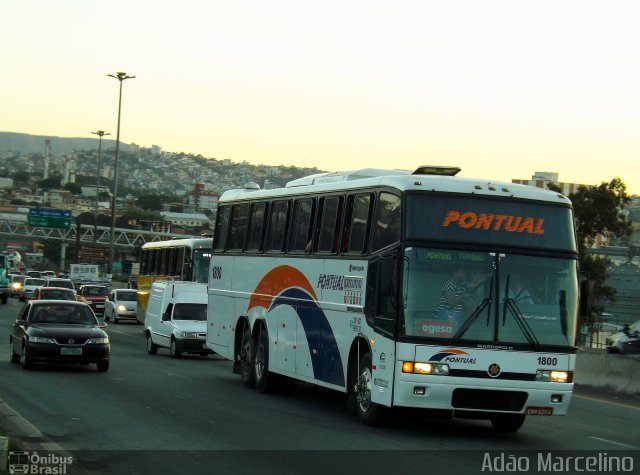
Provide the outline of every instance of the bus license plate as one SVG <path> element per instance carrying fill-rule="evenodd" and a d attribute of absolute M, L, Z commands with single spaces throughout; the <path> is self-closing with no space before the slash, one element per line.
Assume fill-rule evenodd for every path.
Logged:
<path fill-rule="evenodd" d="M 62 349 L 61 347 L 61 354 L 64 355 L 82 355 L 82 348 L 67 348 L 63 347 Z"/>

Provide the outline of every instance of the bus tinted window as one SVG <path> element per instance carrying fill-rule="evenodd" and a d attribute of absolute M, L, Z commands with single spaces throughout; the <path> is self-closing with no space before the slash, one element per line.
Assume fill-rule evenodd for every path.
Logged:
<path fill-rule="evenodd" d="M 342 213 L 342 197 L 329 197 L 322 199 L 320 223 L 318 237 L 317 251 L 321 252 L 336 253 L 338 249 L 338 242 Z"/>
<path fill-rule="evenodd" d="M 229 221 L 230 207 L 226 206 L 223 206 L 218 209 L 217 220 L 215 229 L 213 249 L 216 251 L 221 251 L 225 249 L 228 230 L 229 225 Z"/>
<path fill-rule="evenodd" d="M 348 202 L 348 214 L 347 230 L 345 240 L 345 249 L 347 253 L 354 253 L 361 254 L 366 252 L 366 246 L 367 230 L 369 221 L 371 202 L 371 196 L 368 192 L 367 194 L 362 194 L 350 196 Z"/>
<path fill-rule="evenodd" d="M 234 205 L 232 208 L 229 236 L 227 244 L 227 249 L 242 250 L 244 246 L 244 241 L 246 236 L 249 204 L 241 204 L 239 205 Z"/>
<path fill-rule="evenodd" d="M 435 240 L 448 242 L 454 241 L 473 243 L 478 242 L 531 248 L 575 250 L 571 210 L 567 207 L 555 206 L 541 206 L 535 203 L 519 202 L 448 196 L 428 196 L 411 194 L 407 196 L 407 216 L 406 233 L 408 239 L 414 238 Z"/>
<path fill-rule="evenodd" d="M 266 249 L 268 251 L 282 251 L 286 229 L 288 205 L 288 201 L 280 201 L 274 203 L 271 209 L 269 225 L 267 234 Z"/>
<path fill-rule="evenodd" d="M 259 251 L 266 212 L 266 203 L 254 203 L 251 208 L 250 220 L 248 234 L 246 249 L 252 251 Z"/>
<path fill-rule="evenodd" d="M 390 193 L 382 192 L 379 197 L 376 212 L 375 228 L 374 237 L 373 250 L 377 250 L 397 242 L 400 238 L 401 220 L 401 200 L 399 196 Z"/>
<path fill-rule="evenodd" d="M 291 236 L 289 248 L 290 251 L 297 251 L 304 252 L 311 238 L 311 228 L 313 213 L 313 200 L 310 199 L 295 200 L 293 212 L 293 221 L 291 229 Z"/>

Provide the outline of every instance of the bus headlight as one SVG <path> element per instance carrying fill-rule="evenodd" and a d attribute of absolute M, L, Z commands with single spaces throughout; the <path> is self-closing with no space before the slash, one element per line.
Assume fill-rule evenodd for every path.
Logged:
<path fill-rule="evenodd" d="M 423 374 L 438 375 L 449 375 L 449 368 L 447 364 L 435 363 L 427 363 L 419 362 L 405 361 L 402 365 L 402 372 L 405 373 Z"/>
<path fill-rule="evenodd" d="M 568 383 L 572 382 L 573 378 L 573 372 L 550 370 L 538 370 L 536 373 L 536 381 Z"/>

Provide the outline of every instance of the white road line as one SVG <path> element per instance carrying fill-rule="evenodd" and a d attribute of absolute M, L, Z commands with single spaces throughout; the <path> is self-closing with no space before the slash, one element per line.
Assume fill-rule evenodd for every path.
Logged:
<path fill-rule="evenodd" d="M 635 446 L 622 443 L 613 441 L 611 440 L 601 438 L 592 436 L 588 437 L 588 438 L 599 441 L 604 442 L 623 447 L 631 449 L 639 449 L 640 447 Z"/>

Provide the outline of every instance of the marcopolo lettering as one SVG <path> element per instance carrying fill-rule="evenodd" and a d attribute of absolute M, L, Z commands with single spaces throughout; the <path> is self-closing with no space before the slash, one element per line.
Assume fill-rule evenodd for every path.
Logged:
<path fill-rule="evenodd" d="M 458 227 L 464 229 L 475 229 L 491 231 L 501 231 L 523 233 L 543 235 L 545 232 L 543 227 L 544 223 L 544 218 L 525 217 L 521 216 L 486 213 L 478 214 L 470 211 L 462 212 L 455 210 L 450 210 L 447 214 L 442 223 L 442 227 L 448 227 L 453 224 L 457 224 Z"/>

